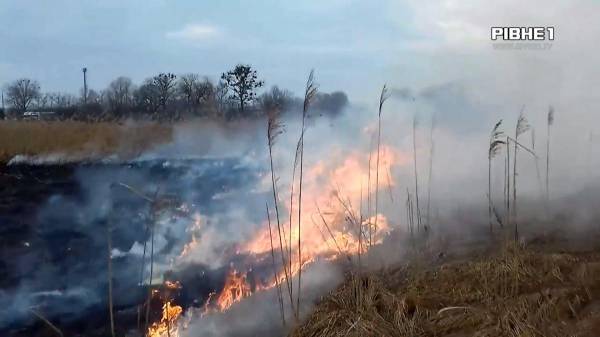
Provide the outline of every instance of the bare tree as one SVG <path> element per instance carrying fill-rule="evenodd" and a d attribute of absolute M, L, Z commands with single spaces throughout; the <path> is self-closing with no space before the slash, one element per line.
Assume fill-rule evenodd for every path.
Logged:
<path fill-rule="evenodd" d="M 275 110 L 280 111 L 285 111 L 293 101 L 292 93 L 285 89 L 281 89 L 277 86 L 273 86 L 269 91 L 262 94 L 259 98 L 260 105 L 263 110 L 268 113 Z"/>
<path fill-rule="evenodd" d="M 152 83 L 156 88 L 158 96 L 159 106 L 164 110 L 166 110 L 168 104 L 173 100 L 175 95 L 176 79 L 176 75 L 169 73 L 161 73 L 152 78 Z"/>
<path fill-rule="evenodd" d="M 87 96 L 87 103 L 88 105 L 93 104 L 100 104 L 102 101 L 104 93 L 100 93 L 93 89 L 88 89 Z"/>
<path fill-rule="evenodd" d="M 237 64 L 234 69 L 222 74 L 221 78 L 232 92 L 230 98 L 238 101 L 240 109 L 243 112 L 247 104 L 252 102 L 256 97 L 256 89 L 261 87 L 264 85 L 264 81 L 258 79 L 257 72 L 249 65 Z"/>
<path fill-rule="evenodd" d="M 201 106 L 212 96 L 214 89 L 212 83 L 207 79 L 201 80 L 198 74 L 189 73 L 191 74 L 186 74 L 180 77 L 178 84 L 178 89 L 179 93 L 185 100 L 190 110 L 197 113 Z"/>
<path fill-rule="evenodd" d="M 37 81 L 25 78 L 23 78 L 15 81 L 8 85 L 6 89 L 7 93 L 7 101 L 16 111 L 21 112 L 25 112 L 40 95 L 40 86 Z"/>
<path fill-rule="evenodd" d="M 160 107 L 160 101 L 158 89 L 151 79 L 148 79 L 135 91 L 134 96 L 135 101 L 137 106 L 155 118 L 156 114 Z"/>
<path fill-rule="evenodd" d="M 133 84 L 130 78 L 121 76 L 111 82 L 105 92 L 105 97 L 108 104 L 109 111 L 111 112 L 114 117 L 119 118 L 129 111 L 133 103 L 133 97 L 134 89 Z"/>
<path fill-rule="evenodd" d="M 51 108 L 65 108 L 73 106 L 76 102 L 76 98 L 74 96 L 57 92 L 55 93 L 51 93 L 47 94 L 49 98 L 50 109 Z"/>
<path fill-rule="evenodd" d="M 51 95 L 47 93 L 43 94 L 41 94 L 37 97 L 35 101 L 35 105 L 37 109 L 45 110 L 51 102 Z"/>
<path fill-rule="evenodd" d="M 225 113 L 229 107 L 230 103 L 229 98 L 229 89 L 227 85 L 224 81 L 219 81 L 214 90 L 212 97 L 214 104 L 216 112 L 223 117 Z"/>

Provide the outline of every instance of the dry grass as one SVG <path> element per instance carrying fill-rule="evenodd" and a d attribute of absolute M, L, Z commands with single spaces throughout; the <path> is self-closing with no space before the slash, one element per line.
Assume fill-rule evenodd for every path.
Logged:
<path fill-rule="evenodd" d="M 292 333 L 295 337 L 322 336 L 492 336 L 531 336 L 600 336 L 600 254 L 594 253 L 541 253 L 510 246 L 495 256 L 483 258 L 477 261 L 457 263 L 447 263 L 435 268 L 424 268 L 411 265 L 394 271 L 372 275 L 359 281 L 354 277 L 319 304 L 306 323 Z M 361 283 L 362 292 L 356 292 L 356 281 Z M 356 293 L 362 294 L 362 300 L 357 299 Z"/>
<path fill-rule="evenodd" d="M 91 159 L 103 156 L 112 155 L 127 158 L 135 156 L 154 145 L 171 140 L 172 127 L 149 123 L 137 123 L 133 125 L 125 125 L 113 123 L 87 123 L 71 121 L 59 122 L 44 122 L 0 121 L 0 161 L 5 162 L 20 154 L 29 156 L 59 154 L 85 159 Z"/>

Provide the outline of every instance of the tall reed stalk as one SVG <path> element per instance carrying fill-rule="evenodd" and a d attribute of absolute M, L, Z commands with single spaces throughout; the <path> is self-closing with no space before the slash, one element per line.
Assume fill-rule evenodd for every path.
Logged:
<path fill-rule="evenodd" d="M 406 190 L 407 196 L 406 205 L 408 232 L 409 230 L 411 244 L 414 244 L 414 211 L 413 213 L 414 204 L 410 193 L 408 187 Z"/>
<path fill-rule="evenodd" d="M 380 156 L 381 134 L 381 118 L 383 105 L 389 97 L 388 88 L 384 85 L 381 92 L 380 96 L 378 114 L 378 127 L 377 146 L 376 169 L 375 194 L 375 215 L 374 226 L 373 230 L 376 234 L 378 227 L 378 210 L 379 180 L 379 174 Z"/>
<path fill-rule="evenodd" d="M 112 259 L 111 255 L 112 249 L 112 230 L 111 226 L 110 215 L 106 225 L 107 245 L 107 252 L 108 286 L 109 312 L 110 326 L 111 336 L 115 337 L 115 332 L 113 300 L 112 267 Z"/>
<path fill-rule="evenodd" d="M 362 273 L 362 268 L 361 259 L 363 240 L 362 241 L 363 233 L 363 224 L 364 220 L 363 215 L 364 217 L 363 208 L 363 183 L 361 180 L 360 193 L 359 213 L 358 236 L 358 271 L 359 277 Z"/>
<path fill-rule="evenodd" d="M 300 139 L 297 143 L 295 153 L 293 165 L 293 169 L 290 189 L 289 220 L 288 234 L 289 236 L 288 254 L 289 270 L 291 275 L 292 271 L 292 258 L 293 254 L 292 249 L 293 216 L 295 215 L 293 211 L 294 190 L 296 179 L 296 171 L 297 171 L 300 154 L 300 146 L 301 144 Z M 293 298 L 293 279 L 290 275 L 290 297 Z M 291 300 L 293 308 L 293 300 Z"/>
<path fill-rule="evenodd" d="M 33 309 L 29 309 L 29 313 L 30 312 L 39 319 L 47 325 L 51 330 L 55 332 L 57 336 L 61 337 L 65 337 L 63 333 L 57 326 L 52 323 L 40 313 Z"/>
<path fill-rule="evenodd" d="M 147 253 L 147 246 L 148 240 L 146 239 L 144 241 L 142 259 L 141 264 L 140 277 L 139 286 L 142 290 L 141 298 L 142 297 L 144 296 L 143 289 L 144 282 L 145 266 L 145 261 Z M 139 304 L 137 310 L 137 327 L 139 331 L 141 328 L 141 318 L 142 304 Z M 144 238 L 148 238 L 150 227 L 146 226 L 145 231 Z"/>
<path fill-rule="evenodd" d="M 283 302 L 283 296 L 282 291 L 277 272 L 275 254 L 274 250 L 272 228 L 270 214 L 268 205 L 266 202 L 266 208 L 269 230 L 270 246 L 271 250 L 273 271 L 276 285 L 276 288 L 279 306 L 282 323 L 282 327 L 286 327 L 285 318 L 285 314 Z M 284 269 L 285 267 L 285 261 L 284 263 Z"/>
<path fill-rule="evenodd" d="M 519 235 L 518 229 L 517 210 L 517 170 L 518 138 L 519 136 L 529 130 L 530 126 L 528 122 L 523 113 L 525 107 L 523 107 L 519 115 L 516 126 L 515 131 L 514 148 L 513 171 L 513 218 L 515 225 L 515 241 L 518 241 Z"/>
<path fill-rule="evenodd" d="M 372 244 L 372 227 L 370 222 L 371 210 L 371 176 L 372 158 L 373 138 L 372 136 L 369 148 L 368 168 L 367 181 L 367 214 L 368 236 L 368 246 L 370 247 Z"/>
<path fill-rule="evenodd" d="M 148 292 L 146 304 L 145 323 L 145 331 L 147 331 L 149 326 L 149 320 L 151 303 L 152 295 L 152 285 L 154 262 L 154 248 L 155 226 L 156 228 L 154 209 L 154 203 L 152 206 L 153 210 L 152 211 L 152 215 L 150 225 L 151 226 L 150 231 L 151 238 L 150 245 L 150 271 L 148 285 Z"/>
<path fill-rule="evenodd" d="M 147 331 L 149 323 L 150 304 L 152 292 L 151 283 L 153 275 L 154 245 L 154 238 L 155 216 L 158 209 L 158 195 L 161 187 L 157 187 L 153 196 L 151 197 L 146 195 L 137 189 L 124 183 L 121 182 L 113 184 L 113 186 L 119 186 L 124 188 L 133 194 L 149 203 L 149 217 L 150 221 L 147 223 L 144 238 L 145 238 L 142 259 L 140 277 L 140 282 L 139 284 L 143 291 L 144 282 L 145 260 L 147 253 L 148 238 L 147 237 L 149 233 L 151 237 L 150 276 L 147 284 L 148 288 L 148 295 L 146 301 L 144 302 L 146 306 L 144 331 Z M 141 312 L 143 306 L 138 306 L 137 315 L 137 326 L 139 330 L 141 327 Z"/>
<path fill-rule="evenodd" d="M 503 163 L 504 168 L 503 183 L 503 206 L 505 209 L 506 212 L 506 203 L 507 197 L 506 199 L 507 193 L 507 179 L 508 171 L 507 173 L 508 167 L 508 163 L 507 156 L 505 156 L 504 161 L 504 165 Z M 503 220 L 506 221 L 506 219 Z"/>
<path fill-rule="evenodd" d="M 550 135 L 551 127 L 554 122 L 554 108 L 550 105 L 547 117 L 547 126 L 546 159 L 546 202 L 548 205 L 550 198 L 549 180 L 550 162 Z"/>
<path fill-rule="evenodd" d="M 586 160 L 586 177 L 588 178 L 588 182 L 592 177 L 592 157 L 594 146 L 594 136 L 593 132 L 590 131 L 588 141 L 587 151 Z"/>
<path fill-rule="evenodd" d="M 415 200 L 416 212 L 417 232 L 420 232 L 421 226 L 421 217 L 419 203 L 419 199 L 418 176 L 417 160 L 416 141 L 416 130 L 418 123 L 417 116 L 415 113 L 413 120 L 413 152 L 414 166 L 415 188 Z"/>
<path fill-rule="evenodd" d="M 428 182 L 426 214 L 427 220 L 427 227 L 431 229 L 431 218 L 430 214 L 431 208 L 431 192 L 432 188 L 433 168 L 434 146 L 435 145 L 434 140 L 434 131 L 436 124 L 436 116 L 435 111 L 432 116 L 430 132 L 430 146 L 429 161 Z"/>
<path fill-rule="evenodd" d="M 503 120 L 499 120 L 495 125 L 492 130 L 490 136 L 488 154 L 488 204 L 489 226 L 490 232 L 494 231 L 493 230 L 492 223 L 492 198 L 491 169 L 491 163 L 493 158 L 497 155 L 501 148 L 505 143 L 503 139 L 503 131 L 499 130 Z"/>
<path fill-rule="evenodd" d="M 505 194 L 506 202 L 506 222 L 507 226 L 511 226 L 510 207 L 510 194 L 511 182 L 510 173 L 511 175 L 510 166 L 510 138 L 508 135 L 506 138 L 506 191 L 505 189 L 506 195 Z"/>
<path fill-rule="evenodd" d="M 271 177 L 273 201 L 276 215 L 276 219 L 282 264 L 292 312 L 296 315 L 296 310 L 294 310 L 294 305 L 291 281 L 291 269 L 288 269 L 288 264 L 285 257 L 287 249 L 284 245 L 283 239 L 285 235 L 283 232 L 282 225 L 280 219 L 278 191 L 276 181 L 277 179 L 275 174 L 273 158 L 273 148 L 277 137 L 283 133 L 283 125 L 280 121 L 279 110 L 276 106 L 268 112 L 267 127 L 267 136 L 269 155 Z M 288 243 L 291 246 L 291 237 Z M 288 256 L 291 262 L 291 255 Z"/>
<path fill-rule="evenodd" d="M 300 313 L 301 291 L 302 263 L 301 236 L 302 201 L 303 167 L 304 139 L 306 128 L 306 121 L 309 107 L 317 93 L 317 86 L 314 80 L 314 70 L 311 70 L 306 85 L 303 106 L 301 131 L 300 142 L 300 161 L 299 165 L 300 170 L 299 175 L 298 214 L 298 259 L 299 267 L 298 274 L 297 303 L 296 307 L 297 313 L 298 318 Z"/>
<path fill-rule="evenodd" d="M 536 174 L 538 185 L 540 196 L 543 195 L 542 179 L 541 176 L 539 165 L 539 159 L 536 155 L 534 158 L 536 170 Z M 532 151 L 536 152 L 535 151 L 535 147 L 536 141 L 535 128 L 531 128 L 531 143 Z"/>

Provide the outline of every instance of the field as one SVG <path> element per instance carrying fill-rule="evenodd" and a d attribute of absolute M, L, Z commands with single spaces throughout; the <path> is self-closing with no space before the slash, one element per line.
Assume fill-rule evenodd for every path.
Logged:
<path fill-rule="evenodd" d="M 448 256 L 441 252 L 435 255 L 417 254 L 405 265 L 356 277 L 350 276 L 347 282 L 323 300 L 305 323 L 291 335 L 297 337 L 320 336 L 450 336 L 454 337 L 473 336 L 545 336 L 570 336 L 591 337 L 600 335 L 600 253 L 596 243 L 572 245 L 565 245 L 563 234 L 556 236 L 537 237 L 529 244 L 502 243 L 486 251 L 472 251 L 466 256 Z"/>
<path fill-rule="evenodd" d="M 64 157 L 76 159 L 88 159 L 101 158 L 108 155 L 114 155 L 125 158 L 133 157 L 153 146 L 171 139 L 171 127 L 148 123 L 137 123 L 133 125 L 110 123 L 89 123 L 70 121 L 60 122 L 22 121 L 0 121 L 0 162 L 8 162 L 17 155 L 38 156 L 60 155 Z"/>
<path fill-rule="evenodd" d="M 304 187 L 305 207 L 293 208 L 293 190 L 290 199 L 289 223 L 266 203 L 266 214 L 262 214 L 263 200 L 279 199 L 271 149 L 276 135 L 280 134 L 278 120 L 269 118 L 267 131 L 269 166 L 248 165 L 246 157 L 210 156 L 189 158 L 140 156 L 174 140 L 175 127 L 148 123 L 132 125 L 112 123 L 44 122 L 0 122 L 0 186 L 0 290 L 0 311 L 0 336 L 145 336 L 158 337 L 225 336 L 389 336 L 590 337 L 600 335 L 600 249 L 595 200 L 600 191 L 592 185 L 576 193 L 547 201 L 522 198 L 518 222 L 504 224 L 501 214 L 491 223 L 492 208 L 481 204 L 465 206 L 428 225 L 429 217 L 420 215 L 411 193 L 407 189 L 406 219 L 388 223 L 377 209 L 379 190 L 389 192 L 393 207 L 392 186 L 377 179 L 380 171 L 389 173 L 392 159 L 386 146 L 366 154 L 352 153 L 331 167 L 307 166 L 308 178 L 302 181 L 302 139 L 298 142 L 294 172 L 298 163 L 298 189 Z M 222 129 L 193 128 L 191 134 L 202 137 L 185 140 L 192 149 L 217 145 Z M 302 268 L 300 249 L 311 258 Z M 228 241 L 234 231 L 245 231 L 244 236 Z M 362 181 L 367 181 L 369 198 L 363 197 Z M 413 147 L 414 173 L 417 180 L 416 151 Z M 258 188 L 267 176 L 270 189 Z M 101 160 L 106 158 L 129 159 L 141 157 L 133 161 Z M 256 136 L 251 130 L 243 143 Z M 327 262 L 327 272 L 317 268 Z M 254 146 L 265 149 L 264 140 Z"/>

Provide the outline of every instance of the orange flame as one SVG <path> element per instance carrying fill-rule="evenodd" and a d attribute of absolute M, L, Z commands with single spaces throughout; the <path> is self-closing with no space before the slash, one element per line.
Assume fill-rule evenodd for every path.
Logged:
<path fill-rule="evenodd" d="M 214 301 L 212 304 L 212 296 L 210 296 L 205 307 L 205 313 L 213 311 L 222 311 L 226 310 L 236 303 L 249 296 L 253 293 L 252 289 L 247 280 L 247 273 L 238 271 L 231 268 L 226 278 L 224 288 Z"/>
<path fill-rule="evenodd" d="M 328 167 L 322 160 L 307 170 L 304 187 L 301 231 L 302 259 L 298 259 L 298 228 L 296 223 L 290 226 L 289 222 L 282 219 L 282 233 L 278 232 L 276 221 L 272 219 L 274 250 L 280 253 L 279 234 L 284 245 L 288 276 L 293 277 L 298 271 L 318 258 L 335 259 L 342 255 L 349 256 L 359 252 L 359 246 L 362 254 L 369 248 L 366 242 L 369 238 L 367 233 L 372 233 L 372 244 L 379 244 L 390 230 L 387 218 L 381 214 L 373 215 L 367 217 L 362 215 L 362 204 L 367 200 L 362 200 L 367 194 L 366 184 L 371 185 L 372 193 L 375 189 L 375 163 L 373 159 L 370 175 L 367 157 L 358 153 L 353 153 L 338 166 Z M 254 290 L 248 283 L 247 274 L 231 269 L 226 279 L 223 290 L 214 301 L 214 296 L 209 296 L 204 313 L 210 312 L 209 307 L 220 311 L 227 310 L 235 303 L 257 291 L 272 288 L 278 283 L 284 283 L 286 270 L 281 269 L 273 279 L 264 283 L 257 282 Z M 410 158 L 402 155 L 390 147 L 382 145 L 380 158 L 378 190 L 395 185 L 389 174 L 392 166 L 402 161 L 407 162 Z M 253 238 L 238 249 L 238 253 L 257 255 L 269 253 L 271 249 L 268 224 L 264 224 L 263 229 Z M 358 239 L 362 235 L 363 243 Z M 370 155 L 375 158 L 376 152 Z M 293 203 L 292 208 L 298 207 Z"/>
<path fill-rule="evenodd" d="M 283 243 L 287 269 L 282 268 L 280 259 L 277 263 L 280 269 L 272 279 L 264 282 L 253 280 L 253 287 L 248 281 L 248 272 L 239 271 L 232 267 L 227 275 L 223 289 L 220 293 L 210 293 L 201 314 L 224 311 L 257 291 L 269 289 L 285 282 L 286 272 L 291 278 L 307 265 L 319 258 L 332 259 L 364 252 L 369 248 L 368 239 L 373 244 L 381 243 L 390 230 L 387 218 L 381 214 L 374 214 L 373 202 L 367 203 L 368 195 L 389 188 L 395 185 L 390 169 L 395 165 L 408 163 L 411 157 L 382 144 L 379 162 L 379 180 L 376 184 L 376 151 L 370 154 L 353 153 L 344 159 L 340 165 L 332 166 L 321 161 L 306 170 L 303 186 L 303 197 L 301 227 L 302 257 L 298 259 L 298 230 L 297 217 L 291 217 L 292 225 L 288 219 L 280 218 L 282 232 L 278 231 L 276 220 L 272 216 L 273 242 L 275 251 L 281 254 L 279 241 Z M 239 246 L 236 252 L 257 256 L 266 256 L 272 250 L 268 224 L 265 223 L 260 231 L 248 242 Z M 174 311 L 167 300 L 163 309 L 163 318 L 149 329 L 149 337 L 164 337 L 169 325 L 174 328 L 172 323 L 181 313 L 181 308 Z M 191 242 L 186 245 L 179 259 L 184 258 L 202 242 L 193 234 Z M 294 204 L 281 202 L 281 206 L 287 208 L 287 213 L 297 214 L 297 196 L 294 194 Z M 202 227 L 198 216 L 191 230 L 196 230 Z M 294 192 L 298 191 L 295 185 Z M 285 200 L 290 200 L 289 195 Z"/>
<path fill-rule="evenodd" d="M 170 301 L 167 300 L 163 305 L 163 311 L 161 320 L 152 324 L 148 329 L 147 336 L 150 337 L 179 337 L 179 331 L 177 321 L 182 312 L 182 306 L 172 305 Z"/>
<path fill-rule="evenodd" d="M 307 170 L 303 194 L 301 234 L 302 238 L 302 261 L 311 260 L 317 257 L 337 257 L 341 254 L 354 254 L 358 252 L 359 241 L 357 224 L 352 222 L 360 222 L 362 217 L 361 233 L 368 232 L 368 228 L 377 224 L 376 237 L 372 244 L 380 242 L 389 230 L 387 219 L 382 214 L 365 216 L 363 206 L 366 202 L 368 190 L 372 194 L 377 188 L 381 191 L 396 184 L 389 173 L 393 165 L 407 162 L 410 158 L 387 146 L 382 146 L 380 160 L 378 183 L 375 187 L 375 160 L 372 160 L 371 171 L 369 175 L 368 157 L 359 153 L 354 153 L 346 158 L 341 165 L 330 168 L 322 161 Z M 241 251 L 252 254 L 261 254 L 269 252 L 271 248 L 267 223 L 262 231 L 242 247 Z M 298 226 L 294 223 L 291 227 L 291 237 L 292 253 L 297 252 Z M 283 244 L 290 245 L 290 221 L 286 221 L 281 225 L 287 232 L 282 237 Z M 279 234 L 274 224 L 274 241 L 279 242 Z M 297 212 L 297 202 L 294 202 L 291 211 Z M 292 256 L 292 260 L 298 260 L 297 256 Z M 289 203 L 284 206 L 290 211 Z M 376 152 L 370 155 L 375 158 Z M 298 221 L 293 217 L 292 222 Z M 280 248 L 278 243 L 276 248 Z"/>

